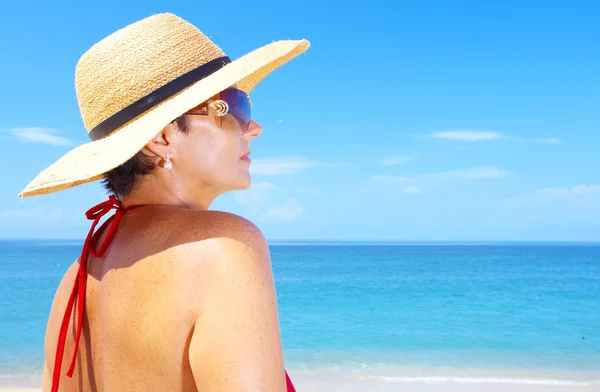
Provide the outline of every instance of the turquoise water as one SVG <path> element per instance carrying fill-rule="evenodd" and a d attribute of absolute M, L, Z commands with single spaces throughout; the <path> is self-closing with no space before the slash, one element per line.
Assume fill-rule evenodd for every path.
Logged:
<path fill-rule="evenodd" d="M 308 369 L 329 369 L 403 366 L 561 370 L 600 371 L 600 245 L 567 244 L 441 245 L 423 244 L 376 245 L 354 244 L 305 244 L 289 243 L 270 246 L 278 294 L 281 325 L 287 366 Z M 39 374 L 42 364 L 45 323 L 55 289 L 67 267 L 79 254 L 81 242 L 0 241 L 0 374 Z"/>

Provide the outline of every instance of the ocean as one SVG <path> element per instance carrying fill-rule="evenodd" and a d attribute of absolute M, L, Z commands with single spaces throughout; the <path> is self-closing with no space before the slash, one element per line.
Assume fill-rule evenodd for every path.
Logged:
<path fill-rule="evenodd" d="M 577 375 L 600 374 L 600 244 L 390 244 L 289 242 L 270 245 L 277 293 L 286 366 L 292 374 L 320 377 L 339 374 L 357 379 L 373 378 L 383 382 L 430 382 L 442 381 L 487 382 L 555 383 L 572 382 L 588 386 L 591 379 Z M 41 375 L 45 324 L 55 290 L 64 272 L 81 251 L 81 241 L 0 241 L 0 382 L 20 378 L 38 379 Z M 509 374 L 521 374 L 510 379 Z"/>

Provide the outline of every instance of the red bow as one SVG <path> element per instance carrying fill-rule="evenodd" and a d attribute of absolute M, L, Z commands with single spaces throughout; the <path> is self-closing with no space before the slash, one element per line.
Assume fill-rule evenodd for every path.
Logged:
<path fill-rule="evenodd" d="M 66 376 L 72 377 L 74 370 L 83 320 L 83 315 L 85 304 L 85 299 L 87 276 L 87 267 L 88 255 L 90 254 L 94 257 L 102 257 L 108 248 L 115 234 L 121 219 L 126 209 L 122 208 L 121 201 L 111 194 L 109 199 L 89 209 L 86 213 L 86 217 L 93 222 L 84 244 L 79 260 L 80 264 L 78 271 L 62 322 L 58 340 L 55 362 L 53 378 L 52 392 L 57 392 L 59 383 L 62 362 L 67 332 L 75 299 L 77 298 L 77 314 L 76 335 L 73 355 L 71 364 Z M 117 212 L 105 221 L 96 232 L 94 231 L 101 218 L 113 209 Z M 96 247 L 99 237 L 109 225 L 107 234 L 97 250 Z"/>

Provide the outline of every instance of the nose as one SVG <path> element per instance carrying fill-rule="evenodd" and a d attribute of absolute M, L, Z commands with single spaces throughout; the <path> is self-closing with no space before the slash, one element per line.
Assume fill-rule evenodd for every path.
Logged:
<path fill-rule="evenodd" d="M 253 139 L 261 135 L 263 130 L 262 126 L 255 121 L 254 120 L 250 120 L 250 122 L 248 126 L 248 128 L 244 133 L 244 138 L 248 140 L 248 141 Z"/>

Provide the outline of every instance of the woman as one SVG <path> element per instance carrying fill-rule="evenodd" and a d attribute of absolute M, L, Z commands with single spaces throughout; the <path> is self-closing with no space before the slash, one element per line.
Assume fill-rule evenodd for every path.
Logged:
<path fill-rule="evenodd" d="M 44 391 L 277 391 L 294 390 L 284 368 L 274 285 L 267 244 L 256 226 L 239 216 L 207 209 L 216 197 L 226 192 L 250 187 L 250 141 L 263 133 L 259 124 L 251 120 L 248 93 L 271 72 L 309 48 L 306 40 L 274 42 L 233 61 L 194 26 L 172 14 L 159 14 L 134 23 L 100 41 L 81 57 L 76 69 L 76 91 L 81 113 L 92 142 L 75 148 L 41 173 L 21 192 L 21 196 L 44 195 L 101 178 L 112 196 L 88 211 L 87 216 L 93 223 L 78 260 L 68 269 L 57 290 L 48 321 L 45 346 Z M 113 215 L 97 228 L 100 218 Z M 69 368 L 61 364 L 66 356 Z"/>

